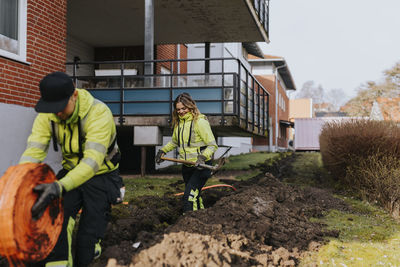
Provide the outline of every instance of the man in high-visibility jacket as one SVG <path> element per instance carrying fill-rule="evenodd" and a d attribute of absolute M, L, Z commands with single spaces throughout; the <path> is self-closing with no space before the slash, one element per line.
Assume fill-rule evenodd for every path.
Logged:
<path fill-rule="evenodd" d="M 63 168 L 58 173 L 56 182 L 48 184 L 41 184 L 35 187 L 34 191 L 38 194 L 38 198 L 31 210 L 32 217 L 35 221 L 40 218 L 50 202 L 54 199 L 63 197 L 64 205 L 64 223 L 57 244 L 46 260 L 39 264 L 45 266 L 88 266 L 94 257 L 96 244 L 103 238 L 106 228 L 111 207 L 120 195 L 120 187 L 122 187 L 122 181 L 118 170 L 120 155 L 116 140 L 116 128 L 111 111 L 105 104 L 92 97 L 88 91 L 75 88 L 71 78 L 63 72 L 53 72 L 43 78 L 40 83 L 40 89 L 41 97 L 35 107 L 38 114 L 33 124 L 32 131 L 27 142 L 27 147 L 20 159 L 20 163 L 30 162 L 39 163 L 45 159 L 52 138 L 55 151 L 60 146 L 63 158 L 62 163 Z M 75 257 L 72 262 L 71 241 L 72 233 L 75 223 L 76 215 L 82 208 L 77 235 Z"/>

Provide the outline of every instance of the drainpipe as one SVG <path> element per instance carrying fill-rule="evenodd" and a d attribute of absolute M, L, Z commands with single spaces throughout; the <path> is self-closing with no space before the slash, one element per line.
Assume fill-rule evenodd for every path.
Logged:
<path fill-rule="evenodd" d="M 278 76 L 278 70 L 281 68 L 287 67 L 285 63 L 284 65 L 276 67 L 274 70 L 275 74 L 275 151 L 278 151 L 278 134 L 279 130 L 278 111 L 278 104 L 279 100 L 278 95 L 279 95 Z"/>

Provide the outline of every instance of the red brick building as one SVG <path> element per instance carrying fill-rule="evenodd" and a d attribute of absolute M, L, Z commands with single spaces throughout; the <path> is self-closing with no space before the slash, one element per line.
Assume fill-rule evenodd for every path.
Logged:
<path fill-rule="evenodd" d="M 296 90 L 295 85 L 286 61 L 282 58 L 268 55 L 264 55 L 263 59 L 249 55 L 249 61 L 252 67 L 252 73 L 266 90 L 270 93 L 269 110 L 270 117 L 269 122 L 269 132 L 271 133 L 268 139 L 264 138 L 256 137 L 253 138 L 253 147 L 262 149 L 262 148 L 267 146 L 273 151 L 284 150 L 288 148 L 289 134 L 289 127 L 293 127 L 292 123 L 289 120 L 289 99 L 287 93 L 288 90 Z"/>
<path fill-rule="evenodd" d="M 39 97 L 38 85 L 41 78 L 48 73 L 54 71 L 65 71 L 66 51 L 66 1 L 62 0 L 22 1 L 12 1 L 10 9 L 20 16 L 13 16 L 8 19 L 19 26 L 15 29 L 4 29 L 0 34 L 0 68 L 0 102 L 11 104 L 15 104 L 27 107 L 32 107 L 36 102 Z M 12 34 L 16 32 L 19 34 Z"/>
<path fill-rule="evenodd" d="M 27 107 L 33 107 L 39 97 L 38 85 L 41 78 L 47 74 L 54 71 L 66 71 L 67 51 L 67 1 L 63 0 L 56 0 L 52 1 L 46 0 L 37 1 L 33 0 L 25 1 L 18 0 L 13 2 L 8 9 L 17 11 L 20 17 L 18 22 L 18 16 L 10 17 L 9 20 L 19 25 L 19 29 L 4 29 L 0 34 L 0 102 L 19 105 Z M 187 49 L 185 45 L 173 45 L 160 45 L 155 47 L 155 59 L 166 59 L 187 58 Z M 135 51 L 130 59 L 143 59 L 143 46 L 131 47 L 131 51 Z M 121 47 L 111 48 L 103 49 L 110 52 L 114 56 L 113 60 L 120 60 L 128 58 L 117 58 L 118 50 L 122 51 Z M 81 46 L 75 45 L 74 41 L 70 41 L 69 51 L 71 62 L 73 59 L 73 53 Z M 186 72 L 186 64 L 180 64 L 180 73 Z M 161 73 L 161 64 L 157 64 L 157 73 Z M 171 65 L 163 64 L 163 67 L 169 70 Z M 102 55 L 101 48 L 97 48 L 98 54 Z M 19 35 L 13 35 L 13 31 L 19 32 Z M 175 64 L 175 73 L 177 70 L 177 65 Z M 107 57 L 101 59 L 107 60 Z M 95 58 L 89 58 L 90 61 Z"/>
<path fill-rule="evenodd" d="M 53 71 L 64 71 L 73 76 L 77 68 L 81 73 L 81 77 L 86 76 L 97 82 L 102 79 L 116 79 L 96 76 L 95 70 L 102 70 L 105 65 L 110 66 L 112 61 L 142 61 L 126 64 L 127 69 L 134 68 L 138 77 L 131 78 L 137 82 L 146 78 L 144 61 L 172 59 L 168 62 L 157 61 L 153 66 L 153 72 L 157 75 L 154 80 L 160 83 L 153 85 L 158 86 L 169 77 L 176 76 L 178 82 L 185 78 L 176 75 L 187 73 L 188 61 L 175 61 L 187 58 L 187 46 L 176 44 L 210 42 L 268 42 L 269 19 L 268 14 L 268 1 L 246 1 L 240 0 L 224 1 L 212 0 L 204 2 L 200 0 L 188 1 L 172 0 L 166 5 L 159 1 L 148 0 L 138 1 L 105 1 L 100 5 L 97 0 L 76 1 L 72 0 L 6 0 L 0 2 L 0 109 L 2 113 L 1 123 L 8 126 L 9 132 L 1 131 L 0 138 L 5 156 L 13 155 L 8 164 L 17 162 L 19 155 L 25 147 L 25 142 L 35 113 L 32 108 L 39 98 L 38 84 L 42 77 Z M 75 79 L 77 87 L 92 85 L 83 79 Z M 231 101 L 237 109 L 234 117 L 238 115 L 240 97 Z M 236 120 L 227 120 L 225 113 L 223 119 L 215 119 L 215 125 Z M 126 136 L 126 141 L 132 147 L 131 134 Z M 10 142 L 16 132 L 24 134 Z M 109 85 L 101 89 L 110 91 L 116 88 Z M 4 170 L 5 165 L 0 165 L 0 171 Z M 120 77 L 123 82 L 123 68 Z M 147 117 L 142 119 L 143 123 L 147 122 Z M 238 131 L 244 131 L 241 124 Z M 82 63 L 73 65 L 66 62 Z M 199 77 L 191 76 L 193 81 Z M 118 67 L 109 68 L 118 71 Z M 162 120 L 168 122 L 167 116 Z"/>

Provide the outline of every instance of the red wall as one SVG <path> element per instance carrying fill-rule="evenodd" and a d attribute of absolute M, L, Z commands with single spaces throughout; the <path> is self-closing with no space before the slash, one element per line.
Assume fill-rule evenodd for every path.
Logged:
<path fill-rule="evenodd" d="M 276 100 L 275 91 L 275 75 L 267 75 L 263 76 L 259 75 L 255 75 L 256 78 L 266 90 L 270 93 L 269 102 L 269 115 L 272 119 L 272 123 L 273 131 L 272 135 L 273 145 L 275 145 L 275 104 Z M 278 90 L 282 97 L 285 103 L 285 110 L 278 106 L 278 121 L 283 120 L 288 121 L 289 111 L 289 100 L 283 88 L 279 82 L 278 86 Z M 253 145 L 269 145 L 269 138 L 259 137 L 255 137 L 253 140 Z M 288 130 L 286 127 L 286 138 L 282 138 L 278 137 L 278 143 L 279 147 L 287 147 L 288 138 L 289 136 Z"/>
<path fill-rule="evenodd" d="M 178 58 L 177 51 L 177 45 L 175 44 L 166 44 L 164 45 L 157 45 L 156 48 L 156 54 L 155 58 L 158 59 L 176 59 Z M 162 63 L 156 64 L 156 73 L 160 73 L 161 69 L 161 65 L 162 66 L 170 70 L 171 70 L 171 64 L 168 62 L 164 62 L 166 63 Z M 180 45 L 180 59 L 187 59 L 187 46 L 185 45 Z M 180 73 L 186 73 L 187 71 L 187 63 L 185 62 L 180 62 Z M 172 67 L 174 73 L 177 73 L 177 70 L 178 64 L 175 62 Z"/>
<path fill-rule="evenodd" d="M 65 71 L 66 51 L 66 10 L 67 0 L 28 0 L 27 7 L 27 64 L 5 58 L 0 56 L 0 102 L 20 105 L 28 107 L 34 106 L 40 95 L 38 84 L 42 77 L 51 72 L 56 71 Z"/>

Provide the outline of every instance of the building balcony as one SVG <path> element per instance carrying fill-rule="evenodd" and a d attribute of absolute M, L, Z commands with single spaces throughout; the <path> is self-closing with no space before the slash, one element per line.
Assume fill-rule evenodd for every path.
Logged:
<path fill-rule="evenodd" d="M 170 132 L 170 125 L 173 108 L 173 102 L 178 95 L 184 92 L 189 93 L 196 102 L 201 112 L 206 115 L 214 131 L 217 136 L 251 136 L 255 135 L 266 136 L 269 123 L 268 118 L 269 94 L 237 58 L 211 58 L 203 59 L 162 60 L 145 61 L 141 60 L 129 61 L 112 61 L 78 62 L 67 63 L 67 73 L 70 73 L 77 87 L 87 89 L 94 96 L 109 106 L 119 126 L 133 126 L 137 125 L 159 126 L 167 136 Z M 144 64 L 153 64 L 156 75 L 143 75 Z M 205 64 L 209 64 L 210 73 L 199 72 Z"/>
<path fill-rule="evenodd" d="M 213 0 L 154 0 L 154 44 L 196 43 L 209 42 L 213 43 L 228 42 L 269 42 L 269 0 L 231 0 L 227 1 Z M 73 0 L 67 0 L 67 34 L 72 36 L 93 47 L 132 46 L 139 46 L 144 45 L 145 0 L 133 1 L 115 0 L 111 1 L 87 0 L 83 1 Z"/>

